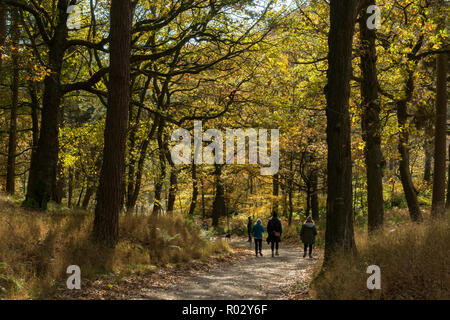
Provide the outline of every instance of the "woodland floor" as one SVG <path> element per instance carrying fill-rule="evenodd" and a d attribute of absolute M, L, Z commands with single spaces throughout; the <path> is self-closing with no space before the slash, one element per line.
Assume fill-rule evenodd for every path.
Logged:
<path fill-rule="evenodd" d="M 270 249 L 265 242 L 263 246 L 263 257 L 256 258 L 249 243 L 242 239 L 236 239 L 231 241 L 233 253 L 220 257 L 214 257 L 205 262 L 193 261 L 177 267 L 173 266 L 164 267 L 151 274 L 122 277 L 111 275 L 103 276 L 94 281 L 82 281 L 82 288 L 78 290 L 70 290 L 61 288 L 53 299 L 155 299 L 170 300 L 174 299 L 199 300 L 244 299 L 244 300 L 261 299 L 273 300 L 280 299 L 309 299 L 308 288 L 312 273 L 313 267 L 321 261 L 322 254 L 319 250 L 315 252 L 312 259 L 302 257 L 302 249 L 298 246 L 280 244 L 280 255 L 272 258 Z"/>

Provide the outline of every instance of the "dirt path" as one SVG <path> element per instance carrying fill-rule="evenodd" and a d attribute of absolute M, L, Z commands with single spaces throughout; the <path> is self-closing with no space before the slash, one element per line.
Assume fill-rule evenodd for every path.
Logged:
<path fill-rule="evenodd" d="M 305 276 L 306 269 L 318 261 L 315 259 L 303 258 L 298 247 L 289 246 L 280 248 L 280 255 L 272 258 L 270 248 L 263 249 L 263 257 L 259 257 L 251 256 L 244 260 L 224 268 L 213 270 L 207 273 L 203 273 L 185 278 L 183 281 L 162 291 L 154 292 L 150 289 L 149 292 L 161 299 L 197 299 L 201 300 L 208 299 L 281 299 L 290 287 L 298 280 Z M 242 242 L 232 243 L 235 246 L 250 248 L 249 244 Z"/>
<path fill-rule="evenodd" d="M 265 299 L 272 300 L 289 298 L 290 290 L 298 281 L 302 281 L 303 285 L 307 284 L 311 273 L 311 268 L 317 263 L 318 259 L 303 258 L 299 247 L 281 245 L 280 250 L 280 255 L 272 258 L 270 249 L 265 242 L 263 246 L 263 257 L 255 257 L 251 245 L 243 240 L 235 240 L 230 244 L 239 251 L 237 259 L 227 263 L 220 263 L 206 269 L 202 268 L 190 272 L 171 270 L 166 270 L 163 275 L 156 278 L 140 276 L 124 279 L 113 285 L 110 278 L 98 280 L 79 290 L 63 290 L 61 298 L 76 299 L 157 299 L 170 300 L 175 299 L 198 300 L 213 300 L 232 299 L 240 300 Z"/>

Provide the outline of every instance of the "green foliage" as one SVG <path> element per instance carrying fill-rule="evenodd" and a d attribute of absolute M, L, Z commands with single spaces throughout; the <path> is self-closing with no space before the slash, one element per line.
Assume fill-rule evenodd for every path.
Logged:
<path fill-rule="evenodd" d="M 384 201 L 384 205 L 386 209 L 389 208 L 407 208 L 407 204 L 405 196 L 403 193 L 394 193 L 391 197 L 390 199 L 385 199 Z"/>

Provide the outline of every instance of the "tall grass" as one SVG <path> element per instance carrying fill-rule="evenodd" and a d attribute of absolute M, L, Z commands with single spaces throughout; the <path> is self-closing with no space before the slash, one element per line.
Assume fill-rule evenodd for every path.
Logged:
<path fill-rule="evenodd" d="M 336 257 L 329 268 L 317 276 L 312 285 L 314 296 L 320 299 L 450 299 L 450 220 L 446 219 L 441 221 L 427 221 L 421 224 L 407 223 L 393 228 L 391 227 L 370 238 L 361 233 L 357 237 L 358 254 L 352 257 L 342 256 Z M 366 280 L 370 276 L 366 272 L 368 265 L 378 265 L 381 270 L 381 290 L 367 290 Z"/>
<path fill-rule="evenodd" d="M 49 213 L 25 210 L 14 205 L 1 197 L 0 202 L 0 298 L 23 299 L 45 297 L 59 284 L 67 278 L 66 270 L 69 265 L 79 265 L 83 278 L 92 278 L 101 273 L 116 272 L 124 273 L 139 272 L 146 272 L 168 263 L 180 263 L 195 259 L 204 259 L 214 254 L 229 251 L 229 246 L 221 241 L 212 242 L 201 235 L 198 229 L 184 221 L 183 217 L 178 215 L 157 217 L 143 216 L 120 216 L 120 240 L 115 250 L 101 247 L 92 242 L 90 237 L 92 228 L 93 216 L 83 211 L 69 211 Z"/>

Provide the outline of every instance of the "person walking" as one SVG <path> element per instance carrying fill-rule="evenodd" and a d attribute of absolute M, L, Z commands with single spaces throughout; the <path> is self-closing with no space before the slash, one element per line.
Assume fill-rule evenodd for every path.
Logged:
<path fill-rule="evenodd" d="M 262 225 L 261 219 L 257 219 L 257 223 L 253 226 L 252 230 L 252 234 L 254 238 L 255 246 L 255 250 L 256 258 L 258 255 L 258 251 L 261 257 L 262 255 L 263 257 L 262 250 L 262 240 L 263 236 L 264 228 Z"/>
<path fill-rule="evenodd" d="M 248 220 L 247 228 L 248 232 L 248 242 L 252 243 L 252 230 L 253 222 L 251 217 L 249 215 Z"/>
<path fill-rule="evenodd" d="M 281 241 L 282 227 L 281 221 L 277 218 L 277 213 L 273 211 L 272 219 L 270 219 L 268 223 L 267 228 L 268 235 L 267 242 L 271 244 L 272 257 L 274 257 L 274 250 L 276 250 L 275 255 L 279 255 L 278 251 L 279 249 L 279 242 Z"/>
<path fill-rule="evenodd" d="M 317 234 L 317 229 L 311 216 L 308 216 L 306 221 L 305 222 L 302 226 L 300 233 L 300 237 L 304 245 L 304 253 L 303 257 L 306 257 L 307 251 L 308 248 L 309 250 L 309 258 L 312 258 L 312 248 L 315 242 L 315 238 Z"/>

